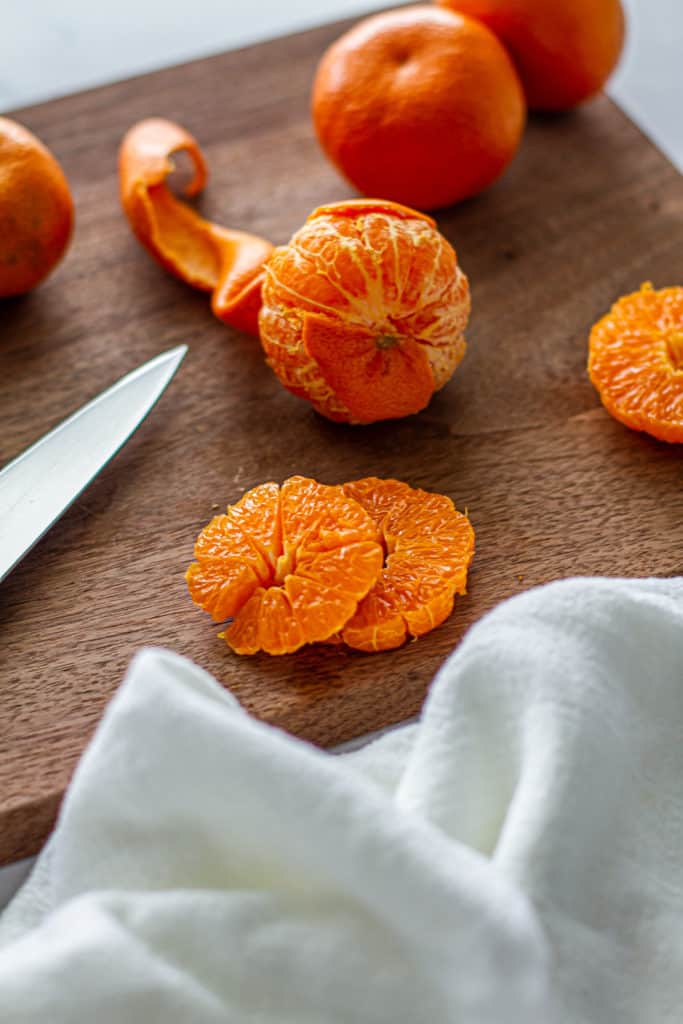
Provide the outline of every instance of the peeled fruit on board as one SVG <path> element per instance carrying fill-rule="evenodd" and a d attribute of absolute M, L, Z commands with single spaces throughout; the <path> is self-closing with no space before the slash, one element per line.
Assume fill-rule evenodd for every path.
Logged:
<path fill-rule="evenodd" d="M 437 0 L 443 8 L 477 18 L 496 34 L 510 52 L 519 72 L 529 107 L 541 110 L 564 110 L 572 108 L 594 95 L 603 87 L 617 63 L 623 47 L 625 31 L 625 18 L 620 0 Z"/>
<path fill-rule="evenodd" d="M 606 315 L 593 326 L 589 343 L 589 374 L 606 408 L 615 418 L 631 428 L 646 432 L 663 441 L 683 443 L 683 287 L 672 287 L 656 290 L 648 282 L 638 291 L 620 298 Z"/>
<path fill-rule="evenodd" d="M 469 286 L 452 247 L 427 215 L 386 200 L 352 200 L 318 208 L 287 244 L 276 249 L 266 240 L 209 223 L 170 192 L 166 181 L 174 169 L 173 154 L 184 150 L 191 156 L 196 172 L 186 194 L 197 194 L 206 180 L 205 162 L 195 140 L 183 128 L 168 121 L 148 120 L 135 125 L 127 134 L 120 150 L 120 187 L 123 207 L 138 238 L 159 263 L 195 287 L 212 291 L 212 308 L 219 318 L 240 329 L 259 335 L 270 366 L 287 389 L 311 402 L 317 411 L 333 420 L 359 424 L 400 417 L 420 411 L 451 376 L 465 352 L 464 332 L 470 312 Z"/>
<path fill-rule="evenodd" d="M 367 478 L 343 485 L 344 494 L 353 498 L 370 514 L 377 527 L 385 552 L 385 561 L 381 574 L 370 593 L 360 602 L 356 612 L 342 630 L 341 637 L 348 646 L 365 651 L 388 650 L 402 645 L 408 636 L 420 637 L 441 624 L 452 612 L 455 594 L 465 594 L 468 569 L 474 553 L 474 532 L 468 518 L 458 511 L 447 496 L 412 488 L 402 481 Z"/>
<path fill-rule="evenodd" d="M 312 92 L 312 115 L 319 142 L 331 162 L 359 191 L 369 196 L 381 196 L 425 211 L 446 206 L 481 192 L 500 176 L 516 152 L 524 129 L 526 110 L 522 87 L 510 56 L 494 34 L 481 22 L 432 6 L 422 5 L 384 12 L 361 21 L 326 50 L 318 68 Z"/>
<path fill-rule="evenodd" d="M 434 392 L 448 381 L 465 353 L 464 333 L 470 310 L 469 287 L 453 249 L 428 216 L 393 203 L 377 200 L 358 200 L 327 205 L 315 210 L 287 245 L 276 249 L 266 263 L 259 323 L 261 341 L 271 367 L 288 390 L 310 401 L 318 412 L 333 420 L 360 424 L 405 416 L 425 408 Z"/>
<path fill-rule="evenodd" d="M 28 292 L 41 282 L 53 269 L 63 256 L 71 236 L 74 217 L 73 201 L 65 175 L 51 152 L 25 127 L 10 119 L 0 117 L 0 299 Z"/>
<path fill-rule="evenodd" d="M 371 516 L 339 487 L 327 486 L 303 477 L 291 477 L 281 486 L 269 482 L 251 489 L 224 515 L 216 516 L 200 533 L 195 546 L 195 561 L 185 575 L 193 601 L 219 621 L 234 619 L 223 635 L 227 644 L 238 654 L 252 654 L 262 650 L 270 654 L 289 654 L 307 643 L 324 641 L 339 631 L 354 613 L 360 600 L 372 588 L 382 568 L 384 554 Z"/>
<path fill-rule="evenodd" d="M 201 192 L 207 181 L 208 173 L 202 152 L 193 136 L 179 125 L 163 119 L 147 119 L 134 125 L 124 137 L 119 154 L 120 197 L 124 211 L 136 236 L 158 262 L 169 271 L 196 288 L 212 293 L 212 309 L 218 318 L 248 333 L 256 334 L 263 263 L 274 247 L 265 240 L 247 233 L 228 229 L 207 221 L 170 191 L 166 182 L 175 169 L 173 155 L 186 152 L 194 165 L 194 176 L 184 190 L 189 198 Z"/>
<path fill-rule="evenodd" d="M 361 651 L 374 652 L 399 647 L 409 636 L 420 637 L 443 622 L 452 610 L 455 593 L 464 594 L 468 568 L 474 552 L 474 533 L 467 517 L 457 511 L 448 497 L 415 489 L 400 481 L 368 478 L 340 486 L 327 486 L 303 477 L 292 477 L 281 485 L 266 483 L 251 489 L 223 515 L 216 516 L 200 533 L 195 544 L 195 559 L 185 574 L 192 600 L 218 621 L 233 620 L 221 637 L 237 654 L 254 654 L 261 650 L 274 655 L 294 652 L 308 642 L 342 642 Z"/>

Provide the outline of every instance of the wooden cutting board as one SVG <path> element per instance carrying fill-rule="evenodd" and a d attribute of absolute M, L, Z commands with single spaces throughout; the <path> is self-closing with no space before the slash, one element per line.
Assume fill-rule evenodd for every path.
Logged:
<path fill-rule="evenodd" d="M 216 322 L 204 297 L 162 272 L 133 239 L 118 206 L 116 160 L 120 137 L 135 120 L 151 115 L 168 116 L 191 129 L 205 148 L 212 176 L 200 208 L 220 222 L 285 242 L 314 206 L 352 194 L 317 150 L 308 111 L 310 83 L 320 53 L 347 26 L 334 25 L 186 65 L 18 112 L 18 116 L 55 151 L 71 181 L 77 206 L 77 231 L 67 259 L 43 287 L 25 298 L 0 304 L 0 462 L 5 462 L 114 380 L 160 351 L 184 341 L 191 347 L 185 363 L 150 418 L 65 517 L 0 588 L 0 864 L 35 852 L 45 838 L 72 770 L 134 651 L 144 644 L 165 644 L 210 670 L 256 716 L 326 746 L 398 721 L 418 711 L 434 672 L 470 625 L 499 601 L 534 585 L 573 574 L 666 575 L 683 572 L 683 462 L 681 450 L 624 429 L 603 411 L 585 373 L 588 330 L 616 297 L 649 279 L 659 286 L 683 282 L 683 181 L 671 165 L 605 97 L 566 117 L 532 117 L 520 154 L 502 181 L 489 192 L 437 217 L 471 279 L 473 304 L 468 356 L 453 380 L 418 417 L 359 429 L 331 424 L 284 391 L 265 365 L 257 342 Z M 237 658 L 216 637 L 217 628 L 189 602 L 183 579 L 197 531 L 221 507 L 261 481 L 304 473 L 331 483 L 368 475 L 393 476 L 448 494 L 469 512 L 478 536 L 469 592 L 446 624 L 418 642 L 386 655 L 365 655 L 327 648 L 284 658 Z"/>

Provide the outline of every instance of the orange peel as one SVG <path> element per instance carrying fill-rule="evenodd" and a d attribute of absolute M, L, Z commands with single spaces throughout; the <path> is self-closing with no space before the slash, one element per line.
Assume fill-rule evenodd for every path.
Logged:
<path fill-rule="evenodd" d="M 208 221 L 172 193 L 168 186 L 168 179 L 175 169 L 174 155 L 182 152 L 188 154 L 195 173 L 183 192 L 189 199 L 200 193 L 206 184 L 208 171 L 201 149 L 192 135 L 179 125 L 165 119 L 153 118 L 138 122 L 124 135 L 119 154 L 120 197 L 124 211 L 137 238 L 163 267 L 192 286 L 211 293 L 212 310 L 219 319 L 242 331 L 258 336 L 258 317 L 264 273 L 263 265 L 274 248 L 269 241 L 244 232 L 228 229 Z"/>

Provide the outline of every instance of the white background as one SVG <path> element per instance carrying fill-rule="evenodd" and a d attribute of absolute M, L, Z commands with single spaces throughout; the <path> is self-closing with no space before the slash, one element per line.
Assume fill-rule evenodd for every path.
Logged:
<path fill-rule="evenodd" d="M 311 26 L 388 6 L 390 0 L 229 0 L 0 0 L 0 112 L 8 111 L 81 89 Z M 629 35 L 623 59 L 608 91 L 682 170 L 683 166 L 683 0 L 623 0 L 629 17 Z M 0 871 L 0 909 L 26 873 L 28 861 Z"/>

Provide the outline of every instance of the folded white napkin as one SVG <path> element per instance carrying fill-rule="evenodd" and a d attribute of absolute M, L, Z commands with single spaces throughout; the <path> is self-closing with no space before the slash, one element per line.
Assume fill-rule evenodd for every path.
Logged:
<path fill-rule="evenodd" d="M 536 590 L 505 603 L 474 628 L 435 680 L 420 723 L 383 737 L 358 753 L 333 757 L 253 720 L 208 675 L 175 655 L 151 649 L 138 654 L 77 770 L 53 836 L 31 879 L 0 921 L 0 1021 L 15 1024 L 247 1022 L 251 1024 L 535 1024 L 659 1024 L 683 1017 L 683 581 L 573 580 Z"/>

